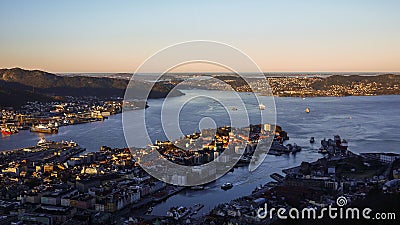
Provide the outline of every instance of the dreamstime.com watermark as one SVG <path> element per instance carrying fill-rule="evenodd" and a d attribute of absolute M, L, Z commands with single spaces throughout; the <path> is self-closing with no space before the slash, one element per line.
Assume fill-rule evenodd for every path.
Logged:
<path fill-rule="evenodd" d="M 336 202 L 338 207 L 332 206 L 324 207 L 318 210 L 314 208 L 305 208 L 301 209 L 295 208 L 286 208 L 282 207 L 278 208 L 273 207 L 269 208 L 266 202 L 263 207 L 257 209 L 257 217 L 260 219 L 270 219 L 277 218 L 282 220 L 291 219 L 310 219 L 314 220 L 330 218 L 328 219 L 351 219 L 382 220 L 396 220 L 396 213 L 392 212 L 375 212 L 370 208 L 365 208 L 361 209 L 356 207 L 350 207 L 344 208 L 347 204 L 347 199 L 341 195 Z"/>

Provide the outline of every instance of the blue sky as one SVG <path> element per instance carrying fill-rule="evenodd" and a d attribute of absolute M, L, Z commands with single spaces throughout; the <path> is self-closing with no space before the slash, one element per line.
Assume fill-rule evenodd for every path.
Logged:
<path fill-rule="evenodd" d="M 220 41 L 234 46 L 244 51 L 265 71 L 400 71 L 400 1 L 339 0 L 335 1 L 303 1 L 297 0 L 285 1 L 56 1 L 0 1 L 0 67 L 21 67 L 29 69 L 41 69 L 53 72 L 133 72 L 148 56 L 169 45 L 184 41 L 201 39 Z"/>

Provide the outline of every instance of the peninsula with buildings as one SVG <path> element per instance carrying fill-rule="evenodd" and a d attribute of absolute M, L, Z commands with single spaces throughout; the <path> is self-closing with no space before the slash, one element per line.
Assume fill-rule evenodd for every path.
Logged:
<path fill-rule="evenodd" d="M 335 72 L 313 73 L 301 72 L 292 73 L 288 72 L 284 73 L 278 73 L 268 72 L 270 73 L 258 74 L 247 73 L 239 75 L 230 73 L 173 73 L 163 74 L 159 79 L 165 82 L 169 82 L 175 85 L 180 85 L 179 88 L 186 89 L 233 90 L 241 92 L 255 92 L 264 93 L 268 90 L 267 94 L 273 94 L 274 96 L 289 97 L 313 97 L 336 96 L 360 96 L 383 95 L 396 95 L 400 94 L 400 78 L 399 73 L 341 73 Z M 105 77 L 131 80 L 132 74 L 125 73 L 123 74 L 104 74 L 100 77 Z M 146 74 L 135 75 L 135 80 L 145 79 Z M 157 78 L 153 75 L 152 80 Z"/>
<path fill-rule="evenodd" d="M 301 75 L 296 74 L 281 76 L 276 76 L 267 73 L 265 78 L 250 77 L 245 80 L 239 76 L 230 74 L 226 75 L 216 74 L 218 75 L 207 75 L 210 79 L 213 78 L 223 82 L 210 81 L 209 79 L 191 79 L 184 82 L 183 88 L 190 88 L 220 90 L 232 90 L 232 87 L 235 91 L 244 92 L 257 92 L 264 94 L 285 97 L 313 97 L 336 96 L 362 96 L 385 95 L 400 95 L 400 76 L 393 74 L 386 74 L 362 76 L 363 75 L 329 75 L 319 76 L 315 75 L 311 76 Z M 177 76 L 169 80 L 176 86 L 184 80 Z M 190 75 L 189 78 L 201 76 L 199 75 Z"/>
<path fill-rule="evenodd" d="M 135 75 L 135 82 L 130 84 L 131 93 L 135 94 L 135 99 L 162 98 L 168 96 L 178 96 L 184 94 L 173 88 L 180 84 L 179 89 L 194 89 L 233 90 L 241 92 L 257 92 L 263 94 L 272 94 L 276 96 L 289 97 L 346 96 L 400 95 L 400 76 L 396 74 L 373 74 L 363 75 L 326 73 L 322 74 L 280 74 L 266 73 L 265 78 L 255 77 L 248 74 L 242 76 L 248 76 L 245 81 L 241 76 L 231 74 L 162 74 L 158 81 L 148 81 L 154 78 L 154 75 Z M 95 76 L 82 74 L 68 75 L 62 74 L 58 75 L 38 70 L 26 70 L 18 68 L 0 69 L 0 107 L 12 107 L 17 108 L 24 105 L 28 102 L 36 101 L 41 102 L 64 101 L 66 96 L 80 97 L 87 96 L 105 99 L 123 97 L 129 81 L 133 75 L 129 73 L 117 74 L 107 74 Z M 195 79 L 199 77 L 213 78 L 222 82 L 214 82 L 207 79 Z M 149 96 L 143 96 L 146 89 L 151 89 Z"/>

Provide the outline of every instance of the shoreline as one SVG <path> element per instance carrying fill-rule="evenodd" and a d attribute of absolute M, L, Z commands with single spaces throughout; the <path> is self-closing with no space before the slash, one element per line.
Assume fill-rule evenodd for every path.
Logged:
<path fill-rule="evenodd" d="M 271 97 L 290 98 L 315 98 L 322 97 L 320 98 L 331 97 L 339 97 L 337 98 L 346 97 L 367 97 L 386 96 L 400 96 L 400 93 L 388 94 L 384 94 L 364 95 L 303 95 L 305 96 L 299 95 L 290 95 L 292 96 L 284 95 L 264 95 L 260 93 L 262 92 L 255 92 L 241 91 L 237 91 L 237 93 L 254 93 L 260 96 Z M 186 91 L 184 90 L 193 91 L 199 90 L 202 91 L 216 91 L 229 92 L 233 92 L 234 91 L 230 90 L 212 89 L 200 88 L 183 88 L 177 90 Z M 175 96 L 178 97 L 180 96 Z"/>

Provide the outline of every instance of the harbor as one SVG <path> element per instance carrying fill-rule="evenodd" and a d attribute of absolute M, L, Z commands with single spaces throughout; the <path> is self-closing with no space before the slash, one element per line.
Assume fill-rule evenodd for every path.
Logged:
<path fill-rule="evenodd" d="M 303 149 L 296 154 L 268 155 L 261 165 L 262 170 L 258 169 L 249 173 L 247 166 L 240 166 L 219 179 L 203 186 L 193 189 L 186 188 L 160 201 L 153 204 L 149 197 L 148 204 L 138 202 L 140 207 L 131 210 L 129 206 L 121 209 L 123 222 L 141 211 L 144 215 L 148 208 L 152 207 L 149 218 L 165 217 L 168 210 L 172 207 L 177 207 L 181 206 L 189 208 L 196 204 L 205 205 L 198 212 L 196 217 L 201 217 L 206 215 L 221 203 L 228 203 L 240 196 L 250 195 L 252 191 L 260 187 L 270 187 L 278 185 L 269 175 L 276 173 L 283 175 L 282 170 L 299 166 L 303 161 L 308 162 L 316 161 L 324 155 L 319 152 L 320 142 L 324 138 L 333 140 L 333 134 L 339 134 L 347 140 L 349 148 L 352 152 L 359 153 L 366 152 L 370 150 L 383 151 L 383 149 L 388 152 L 395 151 L 394 144 L 398 143 L 396 131 L 391 131 L 388 125 L 392 123 L 393 117 L 387 116 L 377 120 L 375 116 L 376 109 L 384 116 L 387 111 L 380 111 L 385 107 L 373 107 L 373 104 L 394 104 L 398 99 L 391 96 L 379 96 L 366 99 L 362 97 L 331 98 L 329 104 L 318 107 L 321 103 L 319 98 L 309 99 L 291 98 L 277 99 L 277 108 L 285 108 L 278 116 L 278 120 L 290 138 L 287 143 L 295 143 Z M 60 126 L 58 134 L 33 133 L 28 130 L 21 130 L 18 135 L 3 136 L 0 145 L 1 149 L 13 148 L 22 149 L 27 146 L 35 146 L 42 136 L 49 140 L 58 142 L 73 140 L 83 148 L 87 148 L 85 153 L 93 153 L 98 152 L 102 145 L 106 145 L 121 149 L 125 147 L 121 123 L 121 114 L 116 114 L 101 122 L 80 124 L 72 126 Z M 162 104 L 162 100 L 149 100 L 149 107 L 145 112 L 152 116 Z M 386 131 L 385 138 L 391 141 L 379 142 L 373 141 L 377 130 Z M 332 114 L 333 110 L 338 107 L 337 103 L 347 111 L 351 113 L 352 117 Z M 303 101 L 307 101 L 312 110 L 309 114 L 304 113 Z M 195 109 L 204 114 L 208 102 L 204 102 L 205 106 L 198 105 Z M 234 186 L 226 191 L 222 190 L 221 186 L 226 183 L 230 183 Z M 196 126 L 183 118 L 184 124 L 188 129 Z M 177 97 L 176 100 L 192 97 L 189 90 L 186 96 Z M 85 168 L 85 173 L 94 173 L 94 168 Z M 129 112 L 140 117 L 140 110 Z M 310 143 L 310 137 L 315 137 L 315 143 Z M 214 116 L 224 116 L 214 112 Z M 94 156 L 88 156 L 83 160 L 87 160 Z M 126 187 L 117 182 L 117 186 Z M 104 216 L 112 220 L 113 216 Z M 150 120 L 149 127 L 154 127 Z M 255 110 L 259 111 L 256 104 Z M 364 123 L 366 119 L 370 123 Z"/>
<path fill-rule="evenodd" d="M 105 99 L 93 97 L 72 97 L 70 96 L 62 101 L 46 103 L 38 102 L 27 102 L 27 104 L 22 106 L 17 109 L 9 108 L 2 109 L 0 112 L 1 122 L 0 126 L 2 136 L 16 135 L 21 131 L 28 130 L 39 133 L 54 134 L 58 133 L 59 127 L 73 125 L 103 121 L 112 115 L 121 113 L 123 108 L 126 110 L 132 110 L 143 109 L 148 107 L 145 101 L 136 100 L 134 101 L 122 101 L 122 98 L 105 98 Z"/>
<path fill-rule="evenodd" d="M 0 103 L 0 225 L 318 225 L 399 224 L 400 212 L 400 23 L 400 1 L 242 1 L 57 1 L 42 0 L 38 1 L 5 1 L 1 2 Z"/>
<path fill-rule="evenodd" d="M 385 193 L 397 193 L 399 187 L 393 181 L 400 180 L 400 154 L 390 153 L 365 153 L 358 155 L 343 147 L 343 140 L 336 134 L 333 139 L 328 139 L 329 149 L 334 149 L 326 154 L 318 153 L 318 160 L 310 162 L 302 161 L 300 165 L 269 174 L 272 180 L 268 180 L 264 172 L 263 182 L 256 186 L 251 193 L 239 198 L 236 197 L 238 183 L 226 182 L 220 185 L 221 195 L 235 191 L 232 200 L 205 210 L 205 204 L 199 203 L 189 205 L 176 202 L 161 214 L 156 208 L 184 192 L 186 196 L 190 191 L 203 197 L 220 183 L 244 172 L 240 167 L 218 180 L 195 189 L 170 185 L 153 178 L 136 163 L 129 149 L 125 148 L 120 149 L 103 146 L 97 151 L 80 154 L 86 150 L 74 142 L 59 142 L 49 141 L 43 138 L 34 146 L 2 152 L 1 175 L 3 186 L 11 190 L 1 197 L 6 200 L 3 205 L 8 205 L 7 211 L 12 215 L 15 210 L 25 209 L 25 214 L 17 219 L 32 220 L 53 220 L 62 222 L 78 215 L 94 216 L 90 211 L 95 210 L 102 217 L 97 219 L 99 223 L 133 224 L 158 222 L 164 224 L 194 224 L 211 223 L 218 224 L 224 221 L 257 224 L 263 224 L 265 220 L 260 220 L 253 209 L 267 202 L 273 206 L 284 205 L 288 207 L 303 204 L 310 206 L 331 204 L 336 196 L 345 193 L 349 201 L 364 200 L 373 189 Z M 29 182 L 33 178 L 39 181 L 42 185 L 35 186 Z M 299 200 L 299 196 L 308 195 L 306 203 Z M 276 218 L 271 216 L 266 222 L 273 222 Z M 59 181 L 64 181 L 67 185 L 58 185 Z M 42 218 L 42 212 L 46 212 L 46 217 Z M 63 211 L 62 218 L 57 212 Z M 8 216 L 10 221 L 16 216 Z M 323 138 L 321 147 L 326 143 Z M 293 192 L 293 186 L 298 189 Z"/>
<path fill-rule="evenodd" d="M 195 220 L 194 224 L 219 224 L 227 222 L 235 224 L 270 224 L 276 222 L 279 216 L 275 213 L 265 211 L 264 215 L 260 216 L 258 209 L 263 209 L 267 204 L 269 208 L 284 207 L 288 212 L 290 208 L 301 207 L 311 209 L 317 212 L 327 206 L 332 206 L 340 204 L 335 199 L 341 196 L 346 199 L 346 202 L 367 202 L 369 198 L 379 196 L 383 198 L 392 198 L 399 199 L 398 195 L 400 188 L 400 178 L 399 174 L 400 166 L 400 154 L 390 153 L 371 153 L 355 154 L 347 149 L 340 152 L 331 152 L 327 155 L 312 162 L 302 162 L 301 165 L 286 169 L 282 171 L 285 175 L 274 173 L 270 175 L 276 182 L 272 181 L 260 186 L 256 187 L 250 195 L 243 196 L 226 203 L 221 204 L 211 210 L 211 212 L 200 219 Z M 397 204 L 397 200 L 392 200 L 390 203 L 392 208 Z M 353 166 L 350 173 L 344 168 Z M 376 209 L 380 207 L 372 207 Z M 289 216 L 286 212 L 285 216 Z"/>

